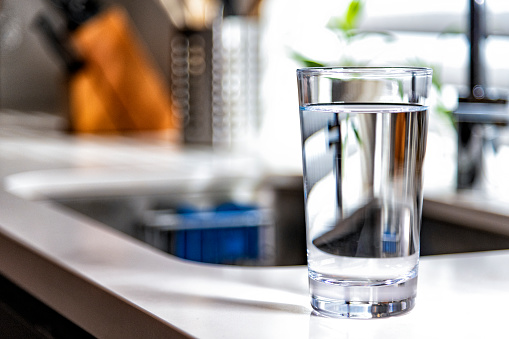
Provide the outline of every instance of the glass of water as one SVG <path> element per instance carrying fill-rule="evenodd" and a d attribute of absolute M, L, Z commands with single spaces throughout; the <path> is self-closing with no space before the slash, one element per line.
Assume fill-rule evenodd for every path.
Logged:
<path fill-rule="evenodd" d="M 409 311 L 415 305 L 419 255 L 419 240 L 422 206 L 422 172 L 426 146 L 428 115 L 427 100 L 431 85 L 432 70 L 428 68 L 396 67 L 334 67 L 330 68 L 307 68 L 297 70 L 301 124 L 309 283 L 312 307 L 319 314 L 332 317 L 373 318 L 395 315 Z"/>

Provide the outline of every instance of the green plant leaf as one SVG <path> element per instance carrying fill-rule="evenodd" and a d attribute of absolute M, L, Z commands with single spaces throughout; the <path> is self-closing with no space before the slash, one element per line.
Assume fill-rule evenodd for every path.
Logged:
<path fill-rule="evenodd" d="M 349 4 L 347 9 L 343 16 L 339 17 L 332 17 L 329 21 L 326 27 L 343 35 L 347 39 L 355 36 L 362 13 L 364 8 L 364 4 L 363 0 L 352 0 Z"/>
<path fill-rule="evenodd" d="M 317 61 L 312 60 L 308 58 L 297 52 L 293 51 L 291 54 L 291 57 L 295 60 L 300 63 L 305 67 L 323 67 L 326 65 L 323 63 L 321 63 Z"/>
<path fill-rule="evenodd" d="M 358 144 L 362 146 L 363 144 L 362 140 L 360 136 L 359 130 L 358 130 L 356 125 L 355 125 L 352 120 L 351 125 L 351 126 L 354 132 L 356 140 L 357 140 Z"/>
<path fill-rule="evenodd" d="M 363 9 L 363 4 L 362 0 L 352 0 L 349 5 L 345 15 L 343 25 L 344 23 L 344 29 L 347 30 L 356 29 L 358 24 L 359 19 Z"/>

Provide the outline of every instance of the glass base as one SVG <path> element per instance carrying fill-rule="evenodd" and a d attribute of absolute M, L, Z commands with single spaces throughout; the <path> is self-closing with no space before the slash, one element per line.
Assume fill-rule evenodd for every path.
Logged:
<path fill-rule="evenodd" d="M 409 311 L 414 307 L 415 301 L 417 282 L 417 276 L 411 279 L 400 281 L 393 281 L 389 280 L 382 283 L 378 282 L 364 285 L 357 283 L 350 285 L 348 283 L 336 284 L 327 283 L 310 279 L 311 304 L 316 313 L 323 316 L 338 318 L 357 318 L 362 319 L 377 318 L 400 315 Z"/>

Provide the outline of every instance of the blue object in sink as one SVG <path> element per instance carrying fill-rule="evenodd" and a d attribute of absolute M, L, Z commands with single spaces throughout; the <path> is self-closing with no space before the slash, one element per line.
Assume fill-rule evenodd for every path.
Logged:
<path fill-rule="evenodd" d="M 177 210 L 178 222 L 178 230 L 171 232 L 170 253 L 182 258 L 201 262 L 221 264 L 234 264 L 240 262 L 258 259 L 260 254 L 259 245 L 260 231 L 259 226 L 263 226 L 263 218 L 262 213 L 256 206 L 231 203 L 224 203 L 211 210 L 201 210 L 190 207 L 182 207 Z"/>

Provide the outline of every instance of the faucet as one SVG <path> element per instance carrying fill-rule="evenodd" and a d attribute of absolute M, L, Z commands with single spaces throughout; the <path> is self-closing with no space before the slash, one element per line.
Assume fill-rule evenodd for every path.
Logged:
<path fill-rule="evenodd" d="M 482 188 L 484 168 L 485 164 L 484 157 L 484 150 L 501 131 L 501 127 L 509 125 L 509 118 L 506 99 L 499 98 L 495 99 L 488 97 L 484 59 L 484 46 L 487 35 L 486 28 L 485 0 L 470 0 L 469 20 L 470 59 L 469 72 L 469 91 L 467 96 L 459 99 L 458 107 L 454 113 L 457 124 L 458 143 L 457 156 L 457 190 Z"/>

